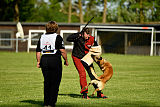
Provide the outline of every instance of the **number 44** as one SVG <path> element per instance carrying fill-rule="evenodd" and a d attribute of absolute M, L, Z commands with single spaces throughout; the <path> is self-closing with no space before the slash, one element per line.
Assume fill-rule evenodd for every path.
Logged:
<path fill-rule="evenodd" d="M 42 49 L 47 50 L 51 50 L 51 45 L 44 45 L 46 46 Z"/>

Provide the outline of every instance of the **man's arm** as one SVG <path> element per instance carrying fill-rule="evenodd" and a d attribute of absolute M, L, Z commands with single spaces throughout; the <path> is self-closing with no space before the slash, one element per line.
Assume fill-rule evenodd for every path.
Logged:
<path fill-rule="evenodd" d="M 69 65 L 67 57 L 67 53 L 65 49 L 60 49 L 60 51 L 65 62 L 64 61 L 64 65 L 68 66 Z"/>
<path fill-rule="evenodd" d="M 81 35 L 80 36 L 80 32 L 76 33 L 75 33 L 68 36 L 67 39 L 68 42 L 73 42 L 79 39 Z"/>

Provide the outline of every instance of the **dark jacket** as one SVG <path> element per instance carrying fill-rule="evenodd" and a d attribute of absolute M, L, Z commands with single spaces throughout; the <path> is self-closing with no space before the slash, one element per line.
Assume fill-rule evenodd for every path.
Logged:
<path fill-rule="evenodd" d="M 78 35 L 81 33 L 76 33 L 69 35 L 69 37 L 67 39 L 68 42 L 74 42 L 74 46 L 72 51 L 72 55 L 80 59 L 84 57 L 89 51 L 89 50 L 93 45 L 96 46 L 98 45 L 96 41 L 95 41 L 93 36 L 89 36 L 91 37 L 87 40 L 86 40 L 81 36 Z"/>

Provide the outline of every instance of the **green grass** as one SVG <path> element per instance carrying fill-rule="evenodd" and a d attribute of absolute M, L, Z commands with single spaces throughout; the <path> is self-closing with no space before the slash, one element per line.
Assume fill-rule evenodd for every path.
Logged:
<path fill-rule="evenodd" d="M 108 99 L 99 99 L 95 97 L 91 98 L 88 100 L 81 98 L 79 80 L 78 72 L 76 70 L 73 64 L 70 53 L 68 55 L 70 65 L 68 67 L 64 66 L 63 69 L 63 75 L 61 83 L 60 88 L 57 104 L 57 106 L 70 107 L 113 107 L 122 107 L 126 106 L 133 107 L 137 107 L 160 106 L 160 56 L 154 56 L 153 57 L 147 56 L 123 55 L 111 54 L 104 54 L 101 56 L 111 62 L 113 66 L 114 72 L 113 76 L 109 82 L 107 82 L 106 86 L 102 92 L 110 98 Z M 27 53 L 19 52 L 21 53 L 5 52 L 0 52 L 0 107 L 39 107 L 43 106 L 43 79 L 42 74 L 40 69 L 36 68 L 36 64 L 35 53 Z M 102 73 L 99 69 L 94 63 L 97 74 L 99 75 Z M 91 95 L 94 89 L 91 85 L 89 88 L 89 96 Z M 87 74 L 88 83 L 90 80 Z"/>

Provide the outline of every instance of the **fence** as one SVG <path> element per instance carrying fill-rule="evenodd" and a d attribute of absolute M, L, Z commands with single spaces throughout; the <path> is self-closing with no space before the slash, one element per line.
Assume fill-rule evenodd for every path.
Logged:
<path fill-rule="evenodd" d="M 153 56 L 154 55 L 160 55 L 160 45 L 159 47 L 160 41 L 160 32 L 157 31 L 153 28 L 155 27 L 142 27 L 124 26 L 95 26 L 89 25 L 91 26 L 86 26 L 92 29 L 92 35 L 94 35 L 98 41 L 103 47 L 104 52 L 114 53 L 131 54 L 140 54 Z M 83 24 L 80 28 L 82 29 L 84 26 Z"/>
<path fill-rule="evenodd" d="M 92 35 L 95 36 L 96 39 L 101 46 L 102 44 L 103 50 L 103 52 L 111 53 L 130 54 L 137 54 L 148 55 L 152 56 L 155 55 L 159 55 L 160 57 L 160 31 L 156 31 L 153 27 L 133 27 L 125 26 L 127 27 L 111 26 L 86 26 L 92 29 Z M 29 52 L 31 48 L 31 50 L 35 50 L 37 42 L 38 42 L 40 36 L 44 33 L 45 33 L 45 30 L 29 30 L 29 35 L 27 36 L 28 37 L 23 39 L 19 38 L 12 38 L 14 37 L 12 33 L 9 34 L 4 32 L 0 33 L 0 50 L 11 50 L 16 52 L 21 51 L 25 51 Z M 66 47 L 66 49 L 72 49 L 73 47 L 73 43 L 68 43 L 66 40 L 66 38 L 69 34 L 79 32 L 76 30 L 62 30 L 60 33 L 60 35 L 64 38 L 64 42 Z M 79 28 L 81 29 L 84 27 L 83 25 Z"/>

